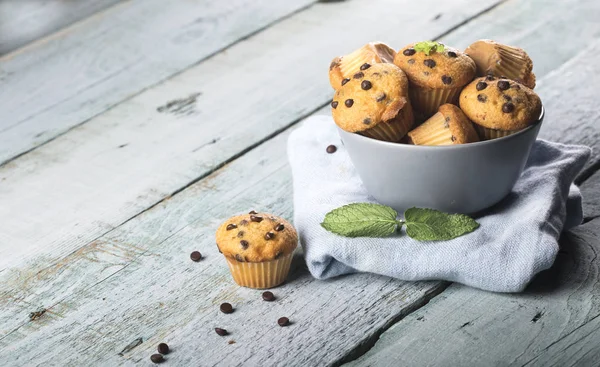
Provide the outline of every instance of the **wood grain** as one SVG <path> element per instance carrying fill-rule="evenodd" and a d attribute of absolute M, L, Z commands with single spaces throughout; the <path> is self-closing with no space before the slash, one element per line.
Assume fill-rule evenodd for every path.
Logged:
<path fill-rule="evenodd" d="M 71 24 L 119 2 L 120 0 L 71 1 L 67 0 L 29 0 L 25 1 L 11 0 L 0 1 L 0 56 L 65 27 Z"/>
<path fill-rule="evenodd" d="M 580 189 L 584 198 L 583 205 L 584 216 L 584 220 L 589 221 L 596 218 L 600 217 L 600 172 L 597 172 L 587 179 L 581 184 Z"/>
<path fill-rule="evenodd" d="M 316 0 L 230 0 L 225 2 L 206 0 L 165 1 L 161 0 L 130 0 L 108 9 L 17 51 L 0 58 L 0 163 L 25 152 L 106 111 L 143 90 L 160 82 L 280 19 L 311 4 Z"/>

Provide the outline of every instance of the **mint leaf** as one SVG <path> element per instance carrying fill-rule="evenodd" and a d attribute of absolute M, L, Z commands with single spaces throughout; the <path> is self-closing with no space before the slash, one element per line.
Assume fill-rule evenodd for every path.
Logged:
<path fill-rule="evenodd" d="M 410 208 L 404 212 L 406 224 L 406 232 L 411 238 L 422 241 L 449 240 L 471 232 L 479 227 L 479 223 L 467 216 L 462 214 L 447 214 L 436 210 L 430 209 Z"/>
<path fill-rule="evenodd" d="M 368 203 L 353 203 L 333 210 L 326 214 L 321 226 L 327 230 L 336 234 L 348 237 L 382 237 L 387 236 L 395 232 L 403 222 L 396 219 L 398 213 L 393 209 L 384 205 Z"/>
<path fill-rule="evenodd" d="M 436 52 L 440 53 L 444 51 L 445 48 L 444 45 L 438 42 L 434 41 L 422 41 L 424 42 L 419 42 L 414 45 L 413 48 L 418 52 L 423 52 L 428 56 L 429 56 L 431 52 Z"/>

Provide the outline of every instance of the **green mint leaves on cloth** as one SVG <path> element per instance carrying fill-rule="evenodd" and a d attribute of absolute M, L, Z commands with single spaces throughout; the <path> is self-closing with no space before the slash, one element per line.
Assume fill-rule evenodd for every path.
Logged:
<path fill-rule="evenodd" d="M 586 147 L 560 144 L 539 140 L 532 147 L 529 159 L 521 176 L 512 191 L 504 200 L 475 217 L 480 226 L 474 231 L 449 240 L 428 241 L 416 240 L 407 235 L 390 235 L 386 237 L 343 237 L 330 232 L 321 225 L 327 213 L 342 206 L 354 203 L 376 203 L 364 187 L 340 139 L 336 126 L 330 116 L 314 116 L 303 121 L 289 136 L 287 151 L 292 173 L 294 212 L 294 224 L 298 232 L 308 269 L 315 278 L 324 279 L 359 272 L 375 273 L 403 280 L 447 280 L 486 290 L 498 292 L 521 292 L 536 274 L 551 267 L 559 250 L 558 238 L 562 232 L 581 223 L 583 217 L 580 192 L 572 183 L 589 158 L 590 149 Z M 429 223 L 430 218 L 409 212 L 405 216 L 412 221 Z M 324 148 L 332 144 L 338 148 L 334 154 L 328 154 Z M 389 223 L 376 225 L 390 230 L 395 224 Z"/>

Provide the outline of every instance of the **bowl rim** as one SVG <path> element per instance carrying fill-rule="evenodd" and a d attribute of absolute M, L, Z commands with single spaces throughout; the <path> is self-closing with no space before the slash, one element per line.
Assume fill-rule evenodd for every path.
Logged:
<path fill-rule="evenodd" d="M 395 147 L 398 149 L 414 149 L 445 150 L 467 149 L 485 145 L 496 144 L 500 144 L 501 142 L 510 140 L 522 135 L 535 128 L 543 122 L 545 115 L 545 109 L 542 105 L 540 114 L 538 118 L 534 123 L 523 129 L 513 134 L 498 138 L 471 143 L 451 145 L 432 146 L 426 145 L 422 145 L 404 144 L 402 143 L 379 140 L 361 135 L 356 133 L 347 132 L 336 125 L 339 131 L 345 135 L 350 135 L 358 140 L 366 143 L 379 144 L 385 146 Z"/>

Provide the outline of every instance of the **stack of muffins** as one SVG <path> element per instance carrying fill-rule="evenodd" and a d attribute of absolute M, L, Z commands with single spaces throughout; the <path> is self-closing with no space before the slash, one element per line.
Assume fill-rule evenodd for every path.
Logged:
<path fill-rule="evenodd" d="M 492 139 L 509 135 L 527 128 L 538 120 L 542 107 L 540 99 L 533 90 L 535 83 L 532 61 L 524 50 L 489 40 L 481 40 L 472 44 L 463 52 L 437 42 L 427 41 L 409 45 L 397 52 L 383 43 L 370 43 L 347 55 L 334 58 L 329 69 L 329 80 L 335 92 L 331 105 L 334 121 L 342 129 L 379 140 L 420 145 L 447 145 L 462 144 Z"/>

